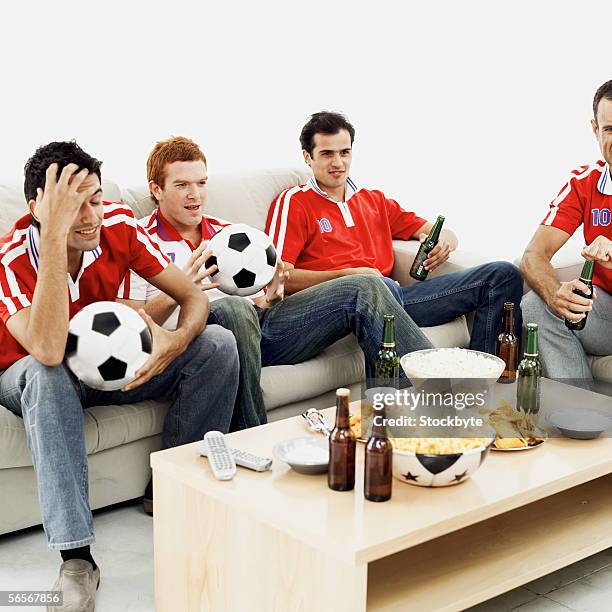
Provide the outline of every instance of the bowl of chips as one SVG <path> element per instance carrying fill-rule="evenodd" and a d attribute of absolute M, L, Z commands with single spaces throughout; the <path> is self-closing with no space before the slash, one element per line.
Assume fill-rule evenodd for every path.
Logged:
<path fill-rule="evenodd" d="M 490 448 L 494 441 L 494 436 L 489 437 L 457 438 L 392 438 L 393 449 L 393 475 L 400 481 L 418 486 L 439 487 L 454 485 L 465 481 L 480 467 L 487 455 Z"/>

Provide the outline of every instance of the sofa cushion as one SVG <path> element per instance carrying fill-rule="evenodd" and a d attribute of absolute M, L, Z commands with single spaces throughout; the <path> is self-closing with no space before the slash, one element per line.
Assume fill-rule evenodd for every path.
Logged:
<path fill-rule="evenodd" d="M 167 403 L 150 401 L 120 406 L 99 406 L 86 409 L 84 413 L 84 425 L 86 448 L 89 455 L 133 441 L 158 434 L 162 429 Z M 0 469 L 15 467 L 31 466 L 32 462 L 26 443 L 25 431 L 22 419 L 0 405 Z"/>
<path fill-rule="evenodd" d="M 268 209 L 274 198 L 283 190 L 296 185 L 305 183 L 310 176 L 309 170 L 288 170 L 267 170 L 255 172 L 212 175 L 208 182 L 208 192 L 206 206 L 206 214 L 233 222 L 245 223 L 262 230 L 265 228 Z M 149 195 L 148 186 L 143 186 L 127 189 L 122 192 L 122 199 L 131 206 L 138 218 L 148 215 L 153 211 L 154 205 Z"/>
<path fill-rule="evenodd" d="M 589 363 L 592 371 L 593 376 L 595 379 L 609 383 L 612 383 L 612 355 L 608 356 L 588 356 Z"/>

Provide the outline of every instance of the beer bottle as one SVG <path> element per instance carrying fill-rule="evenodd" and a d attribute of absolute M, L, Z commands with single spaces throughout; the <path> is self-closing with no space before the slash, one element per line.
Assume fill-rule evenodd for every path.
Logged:
<path fill-rule="evenodd" d="M 393 451 L 391 442 L 387 436 L 385 420 L 385 412 L 384 407 L 380 409 L 375 409 L 372 429 L 372 433 L 366 444 L 365 453 L 364 486 L 364 495 L 366 499 L 376 502 L 382 502 L 390 499 L 392 492 L 392 457 Z"/>
<path fill-rule="evenodd" d="M 375 386 L 380 387 L 391 387 L 395 389 L 399 389 L 399 357 L 396 348 L 394 329 L 394 315 L 388 314 L 384 316 L 384 323 L 382 344 L 375 361 Z"/>
<path fill-rule="evenodd" d="M 498 382 L 505 383 L 511 383 L 516 379 L 518 356 L 518 341 L 514 331 L 514 303 L 506 302 L 504 305 L 504 310 L 503 329 L 497 339 L 497 343 L 496 354 L 505 362 L 506 366 L 500 377 Z"/>
<path fill-rule="evenodd" d="M 437 245 L 445 218 L 445 216 L 439 215 L 433 226 L 431 231 L 425 241 L 421 244 L 413 263 L 410 272 L 410 276 L 415 279 L 421 281 L 425 280 L 427 278 L 428 272 L 423 265 L 429 254 L 435 247 Z"/>
<path fill-rule="evenodd" d="M 542 368 L 538 353 L 538 325 L 531 323 L 527 325 L 527 336 L 526 347 L 523 358 L 518 367 L 517 400 L 517 408 L 533 414 L 537 414 L 540 406 L 540 381 L 542 374 Z"/>
<path fill-rule="evenodd" d="M 355 467 L 356 445 L 355 436 L 350 428 L 349 415 L 349 389 L 341 388 L 337 390 L 337 409 L 335 425 L 329 436 L 329 454 L 328 487 L 337 491 L 347 491 L 354 489 L 355 479 Z"/>
<path fill-rule="evenodd" d="M 580 281 L 589 287 L 590 291 L 588 295 L 574 288 L 572 292 L 585 298 L 592 299 L 593 293 L 593 285 L 592 281 L 595 262 L 593 261 L 585 261 L 580 276 Z M 565 324 L 567 328 L 573 331 L 578 331 L 584 329 L 588 313 L 584 313 L 584 317 L 578 321 L 574 322 L 566 318 L 565 320 Z"/>

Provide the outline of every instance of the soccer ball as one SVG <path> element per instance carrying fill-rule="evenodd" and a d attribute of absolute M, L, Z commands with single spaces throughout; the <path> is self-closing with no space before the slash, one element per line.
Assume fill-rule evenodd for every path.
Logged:
<path fill-rule="evenodd" d="M 152 338 L 146 323 L 134 309 L 116 302 L 102 301 L 87 306 L 77 313 L 70 321 L 65 358 L 66 364 L 78 379 L 90 387 L 101 390 L 110 391 L 119 389 L 135 379 L 135 373 L 149 358 L 152 348 Z"/>
<path fill-rule="evenodd" d="M 257 292 L 267 285 L 273 278 L 277 263 L 277 254 L 271 239 L 263 232 L 245 224 L 233 224 L 223 229 L 212 237 L 208 246 L 213 253 L 206 261 L 203 267 L 208 268 L 213 265 L 217 265 L 218 269 L 211 277 L 211 281 L 220 283 L 220 290 L 229 295 L 248 296 Z"/>

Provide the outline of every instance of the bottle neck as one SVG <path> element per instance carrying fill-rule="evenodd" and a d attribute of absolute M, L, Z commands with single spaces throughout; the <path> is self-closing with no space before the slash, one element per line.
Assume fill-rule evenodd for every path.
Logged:
<path fill-rule="evenodd" d="M 385 320 L 384 324 L 382 346 L 386 348 L 393 348 L 397 345 L 395 344 L 394 323 L 394 316 L 385 316 Z"/>
<path fill-rule="evenodd" d="M 583 266 L 580 276 L 580 280 L 585 281 L 592 281 L 594 271 L 595 261 L 586 261 Z"/>
<path fill-rule="evenodd" d="M 337 401 L 336 424 L 335 422 L 336 427 L 340 427 L 345 428 L 350 427 L 349 405 L 349 401 L 348 396 L 337 396 Z"/>
<path fill-rule="evenodd" d="M 374 415 L 372 429 L 372 437 L 381 438 L 387 438 L 387 429 L 385 421 L 386 415 L 385 408 L 383 407 L 379 409 L 374 409 Z"/>
<path fill-rule="evenodd" d="M 442 228 L 444 221 L 444 217 L 439 215 L 428 237 L 428 241 L 433 241 L 437 242 L 439 238 Z"/>
<path fill-rule="evenodd" d="M 529 328 L 528 331 L 526 346 L 524 354 L 526 356 L 538 356 L 538 340 L 537 329 L 533 329 Z"/>
<path fill-rule="evenodd" d="M 513 308 L 509 308 L 504 310 L 504 333 L 508 334 L 513 333 L 514 329 L 514 312 Z"/>

